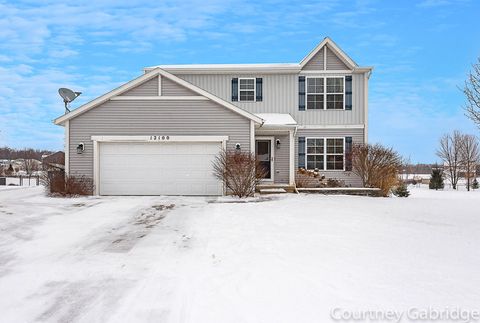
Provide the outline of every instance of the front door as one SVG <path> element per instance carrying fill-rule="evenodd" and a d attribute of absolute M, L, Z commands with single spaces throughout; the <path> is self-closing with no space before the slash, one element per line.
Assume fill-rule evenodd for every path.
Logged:
<path fill-rule="evenodd" d="M 260 165 L 265 171 L 263 178 L 265 180 L 273 180 L 273 138 L 256 139 L 256 156 L 258 161 Z"/>

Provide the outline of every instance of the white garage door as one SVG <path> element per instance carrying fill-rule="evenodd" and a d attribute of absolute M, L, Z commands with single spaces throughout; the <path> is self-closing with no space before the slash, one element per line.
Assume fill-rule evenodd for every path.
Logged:
<path fill-rule="evenodd" d="M 222 147 L 220 142 L 163 143 L 99 143 L 99 194 L 104 195 L 222 195 L 222 183 L 214 177 L 212 163 Z"/>

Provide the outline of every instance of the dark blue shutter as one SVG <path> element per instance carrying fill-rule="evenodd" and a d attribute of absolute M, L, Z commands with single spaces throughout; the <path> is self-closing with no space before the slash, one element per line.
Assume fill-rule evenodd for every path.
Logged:
<path fill-rule="evenodd" d="M 306 161 L 305 160 L 305 137 L 298 137 L 298 168 L 306 168 L 305 165 Z"/>
<path fill-rule="evenodd" d="M 232 93 L 231 100 L 234 101 L 238 101 L 238 78 L 232 78 Z"/>
<path fill-rule="evenodd" d="M 304 111 L 305 109 L 305 76 L 299 76 L 299 109 L 300 111 Z"/>
<path fill-rule="evenodd" d="M 351 75 L 345 77 L 345 110 L 352 110 L 352 77 Z"/>
<path fill-rule="evenodd" d="M 261 78 L 256 78 L 256 101 L 260 101 L 261 102 L 263 98 L 263 79 Z"/>
<path fill-rule="evenodd" d="M 352 137 L 345 137 L 345 170 L 348 171 L 352 171 L 352 164 L 353 142 Z"/>

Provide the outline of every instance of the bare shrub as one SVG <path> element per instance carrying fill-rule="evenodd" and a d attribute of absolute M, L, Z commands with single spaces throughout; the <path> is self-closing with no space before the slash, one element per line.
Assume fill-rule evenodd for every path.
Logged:
<path fill-rule="evenodd" d="M 93 179 L 83 176 L 71 176 L 67 175 L 62 171 L 51 171 L 42 176 L 41 181 L 51 195 L 57 195 L 67 197 L 79 196 L 84 195 L 92 195 L 94 191 Z"/>
<path fill-rule="evenodd" d="M 217 155 L 213 163 L 214 175 L 223 182 L 228 191 L 228 192 L 241 198 L 251 196 L 254 194 L 256 186 L 261 178 L 265 177 L 267 172 L 256 159 L 255 155 L 248 152 L 236 151 L 226 151 L 224 150 Z"/>
<path fill-rule="evenodd" d="M 296 175 L 295 182 L 297 188 L 302 188 L 321 187 L 323 186 L 322 181 L 325 178 L 322 174 L 321 176 L 318 170 L 307 170 L 303 168 L 301 168 L 297 171 Z"/>
<path fill-rule="evenodd" d="M 398 183 L 398 174 L 402 164 L 402 159 L 400 155 L 391 148 L 386 148 L 379 144 L 372 145 L 370 144 L 357 144 L 353 146 L 352 155 L 353 172 L 361 178 L 363 187 L 380 188 L 382 196 L 389 196 L 391 189 Z"/>
<path fill-rule="evenodd" d="M 327 187 L 332 188 L 345 187 L 345 185 L 343 181 L 331 178 L 327 179 L 327 184 L 326 182 Z"/>

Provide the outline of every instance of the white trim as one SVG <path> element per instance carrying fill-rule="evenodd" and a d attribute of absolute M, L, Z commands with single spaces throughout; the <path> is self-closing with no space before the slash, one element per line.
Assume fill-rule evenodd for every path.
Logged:
<path fill-rule="evenodd" d="M 68 175 L 69 175 L 70 167 L 70 132 L 69 121 L 68 119 L 65 123 L 65 141 L 64 145 L 65 161 L 65 174 Z"/>
<path fill-rule="evenodd" d="M 204 90 L 182 79 L 159 68 L 153 70 L 119 87 L 68 113 L 54 120 L 54 123 L 58 125 L 63 123 L 67 120 L 71 119 L 109 100 L 114 97 L 119 95 L 140 84 L 153 78 L 160 75 L 169 79 L 180 85 L 185 87 L 213 101 L 234 112 L 258 123 L 263 123 L 262 119 L 249 112 L 238 107 Z"/>
<path fill-rule="evenodd" d="M 158 75 L 158 96 L 162 96 L 162 76 L 160 75 Z"/>
<path fill-rule="evenodd" d="M 270 178 L 262 179 L 261 182 L 274 182 L 275 166 L 275 137 L 273 136 L 259 136 L 255 137 L 255 146 L 257 140 L 269 140 L 270 142 L 270 152 L 271 156 L 270 163 Z"/>
<path fill-rule="evenodd" d="M 255 151 L 256 147 L 255 142 L 255 124 L 252 120 L 250 123 L 250 152 L 254 155 L 255 155 Z"/>
<path fill-rule="evenodd" d="M 303 70 L 300 73 L 301 75 L 306 74 L 315 74 L 325 76 L 323 75 L 338 74 L 345 74 L 350 75 L 355 71 L 353 70 Z M 342 75 L 338 75 L 336 76 L 340 76 Z"/>
<path fill-rule="evenodd" d="M 297 63 L 273 63 L 271 64 L 197 64 L 175 65 L 162 65 L 151 67 L 147 67 L 143 69 L 145 73 L 147 73 L 157 68 L 159 68 L 177 75 L 180 74 L 223 74 L 236 73 L 240 72 L 246 74 L 253 74 L 260 73 L 265 74 L 288 73 L 298 73 L 300 70 L 300 65 Z"/>
<path fill-rule="evenodd" d="M 93 141 L 93 177 L 94 191 L 95 195 L 100 195 L 100 151 L 101 143 L 114 142 L 137 143 L 159 143 L 178 142 L 222 142 L 222 150 L 226 150 L 229 136 L 167 136 L 162 136 L 158 139 L 152 140 L 150 136 L 130 136 L 91 136 L 91 140 Z M 224 196 L 226 193 L 226 189 L 224 185 L 223 190 Z"/>
<path fill-rule="evenodd" d="M 295 185 L 295 141 L 294 130 L 290 130 L 289 133 L 289 184 L 291 185 Z"/>
<path fill-rule="evenodd" d="M 354 68 L 358 66 L 351 58 L 332 41 L 329 37 L 325 37 L 300 63 L 300 67 L 302 68 L 320 51 L 323 47 L 327 48 L 327 47 L 335 53 L 345 64 L 351 68 Z"/>
<path fill-rule="evenodd" d="M 327 52 L 326 48 L 327 49 L 325 45 L 323 52 L 323 70 L 325 70 L 326 72 L 327 68 Z"/>
<path fill-rule="evenodd" d="M 229 140 L 229 136 L 174 136 L 158 134 L 153 134 L 151 135 L 138 135 L 112 136 L 108 135 L 104 136 L 100 136 L 96 135 L 90 137 L 95 142 L 221 142 Z"/>
<path fill-rule="evenodd" d="M 364 144 L 367 144 L 368 142 L 368 83 L 369 79 L 367 73 L 365 73 L 364 76 L 364 126 L 365 124 L 364 131 Z"/>
<path fill-rule="evenodd" d="M 238 78 L 238 102 L 244 102 L 246 103 L 251 102 L 255 103 L 256 101 L 256 78 L 248 77 L 241 77 L 243 78 Z M 253 91 L 250 89 L 240 89 L 240 86 L 241 80 L 253 80 L 253 90 L 254 94 L 253 95 L 253 100 L 241 100 L 241 91 Z"/>
<path fill-rule="evenodd" d="M 93 186 L 94 184 L 94 189 L 95 195 L 99 195 L 100 189 L 100 176 L 99 171 L 100 173 L 99 160 L 99 145 L 97 141 L 93 141 L 93 165 L 94 181 Z"/>
<path fill-rule="evenodd" d="M 345 95 L 346 87 L 346 75 L 340 76 L 328 75 L 330 76 L 311 75 L 313 76 L 305 76 L 305 111 L 311 110 L 340 111 L 345 111 L 345 103 L 346 93 Z M 308 109 L 308 94 L 309 96 L 308 87 L 308 79 L 323 79 L 323 93 L 310 93 L 310 95 L 324 95 L 323 104 L 323 109 Z M 327 95 L 343 95 L 343 109 L 327 109 Z M 343 93 L 337 92 L 331 93 L 327 93 L 327 79 L 343 79 Z"/>
<path fill-rule="evenodd" d="M 341 171 L 345 171 L 345 166 L 346 162 L 345 157 L 345 137 L 340 137 L 336 136 L 338 137 L 305 137 L 305 169 L 308 170 L 308 139 L 323 139 L 324 145 L 323 162 L 324 168 L 318 170 L 329 172 Z M 327 153 L 327 139 L 343 139 L 343 169 L 327 169 L 327 155 L 342 155 L 339 153 Z M 323 155 L 321 154 L 309 154 L 312 155 Z"/>
<path fill-rule="evenodd" d="M 120 101 L 141 100 L 173 100 L 192 101 L 198 101 L 196 100 L 204 101 L 208 101 L 209 99 L 203 96 L 115 96 L 117 97 L 113 97 L 109 100 L 114 101 Z"/>
<path fill-rule="evenodd" d="M 349 124 L 345 125 L 302 125 L 298 126 L 298 129 L 364 129 L 365 127 L 365 125 L 361 124 Z"/>

